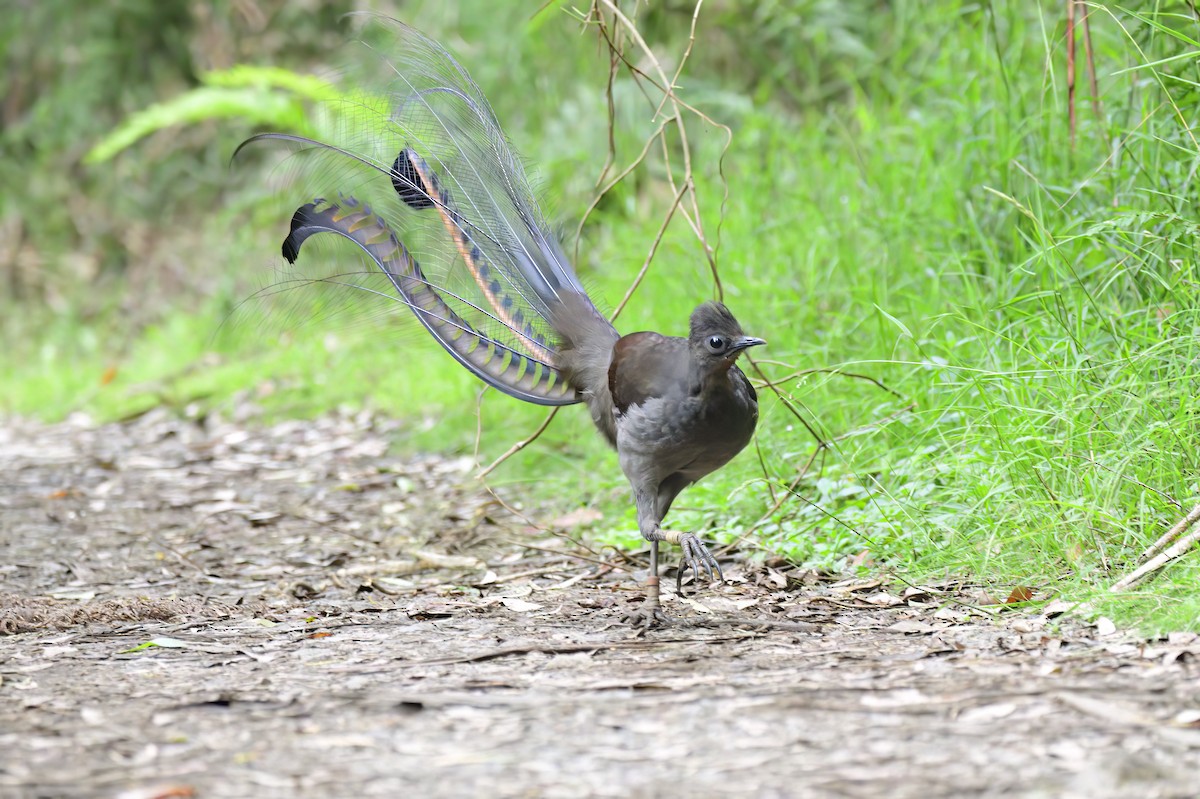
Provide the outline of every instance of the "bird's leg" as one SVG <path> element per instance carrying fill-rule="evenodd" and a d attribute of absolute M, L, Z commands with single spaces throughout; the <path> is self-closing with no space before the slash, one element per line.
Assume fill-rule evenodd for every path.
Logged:
<path fill-rule="evenodd" d="M 647 594 L 645 606 L 646 610 L 652 614 L 662 614 L 660 599 L 660 584 L 658 570 L 658 541 L 650 541 L 650 569 L 646 582 Z"/>
<path fill-rule="evenodd" d="M 658 567 L 659 541 L 663 539 L 659 535 L 659 519 L 654 516 L 654 499 L 652 495 L 635 492 L 635 498 L 638 514 L 639 528 L 643 536 L 650 544 L 650 562 L 649 573 L 646 580 L 646 600 L 640 608 L 627 614 L 623 620 L 633 626 L 645 629 L 657 623 L 670 623 L 671 619 L 662 609 L 660 598 L 660 583 Z"/>
<path fill-rule="evenodd" d="M 660 597 L 660 580 L 658 572 L 658 540 L 650 539 L 650 566 L 649 573 L 646 579 L 646 595 L 645 600 L 639 608 L 628 613 L 623 617 L 622 621 L 643 631 L 658 624 L 669 624 L 673 619 L 662 609 Z"/>
<path fill-rule="evenodd" d="M 660 529 L 656 531 L 657 539 L 680 545 L 683 552 L 677 574 L 677 593 L 682 594 L 682 579 L 689 566 L 698 580 L 700 576 L 700 567 L 703 566 L 710 581 L 718 579 L 723 582 L 724 576 L 719 564 L 706 545 L 693 533 L 670 530 Z"/>

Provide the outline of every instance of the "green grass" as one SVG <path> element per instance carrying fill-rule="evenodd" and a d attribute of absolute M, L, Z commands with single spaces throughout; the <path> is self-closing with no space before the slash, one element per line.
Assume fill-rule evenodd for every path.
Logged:
<path fill-rule="evenodd" d="M 873 57 L 848 74 L 809 63 L 802 73 L 841 81 L 838 96 L 817 103 L 806 89 L 787 97 L 764 83 L 746 93 L 701 64 L 691 90 L 736 132 L 723 166 L 730 193 L 720 219 L 719 136 L 693 124 L 706 225 L 721 225 L 720 267 L 727 300 L 750 333 L 769 339 L 764 371 L 774 379 L 805 369 L 779 387 L 807 424 L 829 441 L 789 496 L 785 491 L 818 444 L 780 398 L 765 390 L 757 446 L 681 497 L 670 524 L 730 542 L 758 523 L 742 546 L 834 570 L 863 549 L 907 580 L 962 573 L 989 584 L 1090 601 L 1098 612 L 1152 630 L 1200 627 L 1196 557 L 1174 563 L 1140 591 L 1114 598 L 1105 588 L 1133 565 L 1138 553 L 1200 499 L 1200 403 L 1195 386 L 1200 363 L 1194 174 L 1200 153 L 1173 107 L 1195 108 L 1195 29 L 1185 17 L 1096 12 L 1093 22 L 1104 121 L 1090 112 L 1081 65 L 1076 144 L 1068 143 L 1061 8 L 1000 4 L 995 15 L 947 4 L 899 4 L 860 35 Z M 79 408 L 107 419 L 159 404 L 225 409 L 247 394 L 271 417 L 314 414 L 338 405 L 363 405 L 413 420 L 398 449 L 471 452 L 475 443 L 477 383 L 417 335 L 383 326 L 290 332 L 250 324 L 214 336 L 237 298 L 247 295 L 246 269 L 269 262 L 287 219 L 252 211 L 254 196 L 211 222 L 214 239 L 233 229 L 196 268 L 226 259 L 231 278 L 193 310 L 181 304 L 149 327 L 130 331 L 107 313 L 85 324 L 68 317 L 33 331 L 11 316 L 13 348 L 2 357 L 5 411 L 54 418 Z M 585 204 L 606 148 L 600 78 L 582 43 L 554 23 L 504 46 L 523 48 L 518 75 L 538 74 L 538 65 L 571 58 L 581 77 L 514 98 L 492 68 L 468 61 L 523 153 L 544 164 L 549 191 L 568 214 Z M 566 408 L 546 436 L 489 478 L 515 494 L 561 503 L 597 502 L 607 517 L 590 532 L 601 541 L 631 542 L 635 523 L 615 458 L 590 433 L 582 410 Z M 585 233 L 579 269 L 611 306 L 645 257 L 669 200 L 651 168 L 601 206 Z M 669 231 L 649 276 L 621 319 L 621 328 L 683 333 L 689 309 L 712 293 L 707 266 L 684 225 Z M 533 429 L 543 412 L 491 395 L 483 404 L 483 462 Z M 633 156 L 647 127 L 645 106 L 627 86 L 619 88 L 622 154 Z M 794 57 L 821 61 L 820 43 Z M 845 371 L 880 380 L 890 393 Z"/>

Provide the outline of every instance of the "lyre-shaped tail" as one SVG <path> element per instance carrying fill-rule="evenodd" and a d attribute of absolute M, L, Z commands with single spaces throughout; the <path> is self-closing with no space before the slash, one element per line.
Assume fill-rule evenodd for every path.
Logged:
<path fill-rule="evenodd" d="M 321 107 L 322 140 L 285 133 L 260 133 L 242 145 L 270 139 L 297 146 L 296 178 L 305 184 L 303 197 L 338 198 L 311 202 L 297 211 L 283 252 L 292 261 L 307 237 L 321 231 L 336 233 L 357 243 L 442 346 L 475 375 L 509 395 L 546 406 L 586 402 L 598 427 L 611 443 L 616 435 L 607 372 L 618 333 L 593 303 L 542 214 L 523 169 L 482 92 L 458 62 L 436 42 L 393 19 L 360 15 L 359 40 L 350 43 L 338 82 L 347 88 L 345 95 Z M 368 290 L 363 296 L 391 293 Z"/>
<path fill-rule="evenodd" d="M 542 342 L 529 339 L 528 352 L 523 352 L 478 331 L 455 311 L 425 277 L 419 265 L 382 218 L 352 197 L 341 197 L 335 202 L 320 198 L 302 206 L 293 215 L 291 230 L 282 247 L 284 258 L 294 263 L 304 242 L 315 233 L 330 232 L 351 240 L 382 270 L 401 297 L 436 340 L 461 364 L 488 384 L 509 395 L 528 402 L 550 406 L 575 404 L 581 401 L 575 389 L 549 359 L 553 356 Z M 496 320 L 511 328 L 510 321 Z"/>

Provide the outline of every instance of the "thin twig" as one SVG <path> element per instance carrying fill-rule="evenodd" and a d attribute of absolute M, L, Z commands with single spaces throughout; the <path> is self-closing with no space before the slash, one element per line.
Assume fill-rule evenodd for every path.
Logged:
<path fill-rule="evenodd" d="M 532 443 L 546 430 L 558 411 L 557 406 L 549 412 L 534 432 L 527 437 L 513 444 L 509 449 L 476 475 L 476 478 L 482 480 L 496 468 L 509 458 Z"/>
<path fill-rule="evenodd" d="M 787 487 L 786 492 L 777 497 L 770 508 L 751 526 L 725 548 L 729 549 L 744 542 L 777 512 L 807 474 L 816 458 L 828 448 L 823 443 L 815 447 L 809 458 L 799 470 Z"/>
<path fill-rule="evenodd" d="M 610 321 L 615 322 L 646 275 L 659 246 L 687 188 L 686 184 L 676 195 L 672 204 L 660 227 L 642 266 L 611 316 Z"/>
<path fill-rule="evenodd" d="M 553 655 L 602 651 L 610 649 L 632 649 L 654 648 L 665 644 L 686 643 L 712 643 L 741 640 L 748 636 L 736 636 L 720 638 L 682 638 L 643 640 L 619 640 L 599 641 L 577 644 L 554 645 L 537 643 L 502 647 L 459 656 L 417 661 L 401 661 L 395 665 L 403 667 L 445 665 L 476 662 L 536 653 Z M 374 673 L 369 671 L 356 673 Z"/>
<path fill-rule="evenodd" d="M 1092 40 L 1090 30 L 1090 21 L 1091 9 L 1086 9 L 1081 19 L 1087 68 L 1093 111 L 1099 124 L 1106 141 L 1109 139 L 1107 125 L 1099 92 Z"/>
<path fill-rule="evenodd" d="M 598 187 L 603 184 L 606 176 L 616 161 L 616 147 L 615 126 L 613 122 L 616 118 L 616 113 L 614 91 L 618 59 L 610 48 L 609 53 L 610 67 L 605 89 L 606 103 L 606 110 L 609 121 L 607 128 L 607 141 L 608 149 L 605 163 L 596 179 L 595 186 Z M 576 245 L 576 261 L 578 257 L 578 250 Z M 582 220 L 579 228 L 582 229 Z M 578 243 L 578 233 L 576 239 Z"/>
<path fill-rule="evenodd" d="M 574 259 L 577 264 L 579 257 L 579 244 L 584 226 L 603 198 L 639 166 L 643 163 L 655 141 L 662 133 L 668 121 L 664 120 L 659 125 L 655 131 L 648 137 L 640 154 L 608 183 L 599 190 L 586 209 L 575 231 L 575 240 Z M 610 121 L 609 126 L 611 132 L 615 115 Z M 615 110 L 610 112 L 615 114 Z"/>
<path fill-rule="evenodd" d="M 1093 465 L 1112 474 L 1116 474 L 1124 480 L 1135 484 L 1144 489 L 1161 497 L 1169 503 L 1182 510 L 1183 504 L 1162 491 L 1154 488 L 1128 475 L 1126 475 L 1104 464 L 1098 462 L 1090 455 L 1083 455 L 1073 454 L 1073 456 L 1087 461 Z M 1142 556 L 1143 560 L 1151 555 L 1143 554 Z"/>
<path fill-rule="evenodd" d="M 1066 77 L 1068 101 L 1069 139 L 1071 150 L 1075 148 L 1076 134 L 1075 82 L 1076 74 L 1076 65 L 1075 20 L 1076 0 L 1066 0 L 1066 10 L 1067 14 L 1066 31 L 1067 73 Z"/>
<path fill-rule="evenodd" d="M 696 28 L 703 0 L 698 0 L 694 8 L 689 40 L 673 79 L 668 81 L 664 69 L 637 29 L 636 24 L 610 0 L 595 0 L 583 20 L 596 24 L 610 51 L 610 69 L 606 89 L 609 119 L 609 157 L 596 183 L 602 183 L 615 161 L 615 132 L 616 113 L 613 87 L 618 64 L 624 64 L 635 74 L 640 74 L 624 56 L 624 40 L 628 37 L 639 46 L 658 75 L 661 83 L 650 80 L 662 93 L 659 110 L 668 102 L 674 113 L 658 127 L 634 162 L 625 168 L 599 192 L 587 209 L 576 231 L 575 254 L 577 260 L 583 224 L 606 194 L 645 160 L 655 140 L 661 141 L 664 149 L 667 180 L 676 196 L 651 247 L 647 259 L 611 318 L 616 319 L 643 280 L 671 221 L 680 211 L 697 236 L 708 260 L 718 295 L 722 293 L 715 257 L 715 248 L 708 243 L 701 220 L 691 158 L 691 148 L 681 113 L 684 108 L 709 124 L 726 132 L 727 136 L 721 155 L 722 160 L 732 140 L 731 130 L 679 99 L 675 93 L 675 83 L 694 47 Z M 505 461 L 537 439 L 547 428 L 556 411 L 551 411 L 532 434 L 511 446 L 507 451 L 477 474 L 481 480 Z M 683 175 L 678 188 L 671 169 L 670 155 L 665 134 L 667 125 L 673 125 L 677 132 L 684 163 Z M 606 6 L 619 25 L 609 27 L 601 8 Z M 691 213 L 680 205 L 690 195 Z M 481 433 L 477 430 L 476 453 Z"/>
<path fill-rule="evenodd" d="M 799 412 L 791 402 L 778 388 L 770 383 L 755 360 L 751 356 L 747 355 L 745 356 L 757 375 L 762 379 L 764 385 L 769 386 L 782 403 L 805 428 L 813 438 L 817 441 L 818 445 L 824 445 L 824 439 L 815 429 Z"/>
<path fill-rule="evenodd" d="M 760 470 L 765 481 L 773 503 L 777 501 L 774 485 L 770 479 L 770 473 L 765 462 L 758 434 L 756 433 L 753 438 L 754 447 Z"/>
<path fill-rule="evenodd" d="M 522 541 L 510 540 L 508 543 L 530 550 L 564 556 L 610 569 L 615 569 L 627 572 L 633 572 L 631 568 L 616 564 L 611 561 L 603 559 L 598 553 L 573 539 L 568 539 L 574 544 L 594 555 L 596 557 L 589 557 L 574 553 L 540 547 Z"/>
<path fill-rule="evenodd" d="M 1111 586 L 1110 592 L 1117 593 L 1135 586 L 1144 581 L 1150 575 L 1160 569 L 1169 562 L 1180 557 L 1200 539 L 1200 526 L 1196 526 L 1189 534 L 1178 539 L 1173 545 L 1157 554 L 1134 571 Z M 1200 505 L 1198 505 L 1190 512 L 1152 547 L 1149 552 L 1200 521 Z"/>
<path fill-rule="evenodd" d="M 529 577 L 533 577 L 562 572 L 566 569 L 566 564 L 556 564 L 556 565 L 525 570 L 517 572 L 500 575 L 490 582 L 484 585 L 491 586 L 511 582 Z"/>
<path fill-rule="evenodd" d="M 722 161 L 732 139 L 732 131 L 683 101 L 676 95 L 674 82 L 669 80 L 660 62 L 635 26 L 612 0 L 595 0 L 595 3 L 607 7 L 615 19 L 622 24 L 632 40 L 640 48 L 659 77 L 660 83 L 656 85 L 665 95 L 674 111 L 672 115 L 677 132 L 684 164 L 683 182 L 691 185 L 691 213 L 684 212 L 684 218 L 688 221 L 701 244 L 714 276 L 718 278 L 715 258 L 716 250 L 708 242 L 704 232 L 694 185 L 691 147 L 680 109 L 686 109 L 704 121 L 726 132 L 726 142 L 719 157 Z M 703 0 L 699 0 L 694 8 L 690 39 L 680 66 L 691 52 L 699 13 Z M 666 173 L 668 182 L 672 189 L 678 192 L 669 165 L 669 153 L 665 153 L 668 166 Z M 634 74 L 643 74 L 629 63 L 622 52 L 620 56 Z M 716 284 L 720 289 L 719 279 Z"/>
<path fill-rule="evenodd" d="M 721 629 L 733 627 L 751 627 L 760 630 L 776 630 L 788 632 L 818 632 L 822 631 L 822 625 L 813 622 L 793 621 L 784 621 L 740 615 L 716 617 L 701 617 L 677 619 L 672 623 L 681 627 L 695 627 L 709 629 Z M 829 654 L 828 652 L 814 653 L 814 655 Z"/>
<path fill-rule="evenodd" d="M 561 531 L 539 524 L 511 505 L 502 498 L 490 484 L 483 480 L 483 487 L 501 507 L 533 529 L 561 539 L 596 556 L 597 559 L 601 556 L 578 540 Z M 570 557 L 574 557 L 584 561 L 603 563 L 605 562 L 600 560 L 595 560 L 572 553 L 549 550 L 542 550 Z M 531 549 L 538 550 L 539 548 L 531 545 L 520 544 Z"/>
<path fill-rule="evenodd" d="M 797 370 L 777 379 L 769 381 L 765 379 L 756 387 L 765 388 L 771 388 L 794 379 L 812 374 L 831 374 L 868 382 L 900 399 L 904 399 L 903 395 L 886 385 L 876 378 L 863 374 L 850 372 L 834 367 L 820 367 Z M 759 360 L 756 364 L 780 363 L 776 361 Z"/>

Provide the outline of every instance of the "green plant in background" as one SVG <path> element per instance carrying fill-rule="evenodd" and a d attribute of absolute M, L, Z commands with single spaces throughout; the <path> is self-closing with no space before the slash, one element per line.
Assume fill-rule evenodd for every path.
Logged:
<path fill-rule="evenodd" d="M 278 68 L 241 65 L 225 70 L 207 72 L 200 76 L 203 85 L 131 115 L 89 150 L 83 161 L 87 164 L 104 163 L 145 137 L 170 127 L 214 120 L 229 119 L 304 136 L 319 137 L 322 133 L 313 126 L 316 119 L 310 104 L 331 101 L 338 97 L 337 90 L 325 80 Z"/>

